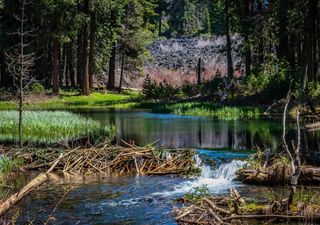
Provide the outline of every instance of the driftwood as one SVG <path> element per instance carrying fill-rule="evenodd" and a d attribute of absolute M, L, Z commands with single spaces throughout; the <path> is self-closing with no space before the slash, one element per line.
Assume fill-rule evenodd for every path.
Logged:
<path fill-rule="evenodd" d="M 26 196 L 35 188 L 41 185 L 47 181 L 48 179 L 48 174 L 52 172 L 59 162 L 59 161 L 65 156 L 61 154 L 59 157 L 47 171 L 47 172 L 39 174 L 37 177 L 32 180 L 18 192 L 12 195 L 6 200 L 0 204 L 0 216 L 1 216 L 5 213 L 11 208 L 19 201 Z"/>

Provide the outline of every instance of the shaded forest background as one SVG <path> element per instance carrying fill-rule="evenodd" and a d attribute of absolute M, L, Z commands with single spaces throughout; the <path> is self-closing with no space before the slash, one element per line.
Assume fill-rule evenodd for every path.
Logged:
<path fill-rule="evenodd" d="M 258 92 L 277 93 L 276 98 L 284 97 L 291 82 L 296 91 L 308 102 L 315 100 L 320 96 L 320 18 L 319 14 L 320 1 L 316 0 L 194 0 L 58 0 L 30 0 L 26 6 L 25 32 L 31 31 L 25 38 L 27 54 L 35 54 L 35 61 L 30 75 L 47 88 L 52 88 L 53 94 L 58 94 L 61 87 L 80 88 L 83 95 L 89 95 L 91 90 L 99 83 L 111 90 L 121 88 L 124 74 L 128 74 L 133 77 L 145 75 L 143 69 L 144 61 L 151 57 L 146 47 L 154 41 L 167 38 L 208 37 L 220 35 L 225 37 L 225 54 L 227 58 L 227 71 L 230 81 L 234 76 L 234 68 L 232 54 L 232 36 L 237 34 L 241 42 L 241 52 L 244 62 L 245 85 L 249 92 Z M 17 17 L 21 11 L 21 2 L 17 0 L 0 0 L 0 87 L 12 89 L 15 81 L 8 71 L 8 55 L 19 47 L 20 41 L 16 33 L 21 27 Z M 119 76 L 120 83 L 116 84 L 116 76 Z"/>

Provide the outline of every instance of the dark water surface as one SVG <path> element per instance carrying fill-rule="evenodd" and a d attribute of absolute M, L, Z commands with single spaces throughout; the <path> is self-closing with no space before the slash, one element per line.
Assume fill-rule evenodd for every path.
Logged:
<path fill-rule="evenodd" d="M 184 178 L 173 176 L 108 177 L 102 175 L 91 177 L 76 177 L 56 176 L 52 178 L 50 183 L 28 197 L 19 204 L 21 210 L 18 222 L 24 223 L 31 220 L 36 224 L 40 224 L 46 221 L 51 212 L 66 190 L 73 187 L 53 214 L 53 224 L 176 224 L 172 212 L 174 204 L 173 199 L 204 185 L 214 194 L 220 195 L 228 193 L 230 187 L 236 187 L 240 193 L 254 199 L 267 197 L 268 189 L 263 187 L 246 186 L 239 182 L 234 180 L 236 171 L 252 153 L 253 146 L 257 145 L 269 147 L 276 147 L 281 139 L 282 126 L 280 121 L 274 120 L 224 121 L 207 118 L 146 113 L 147 112 L 80 112 L 106 125 L 115 124 L 118 144 L 123 139 L 127 141 L 134 141 L 138 145 L 144 145 L 158 140 L 157 145 L 178 148 L 198 148 L 197 164 L 202 170 L 201 176 L 197 178 Z M 319 146 L 319 133 L 310 133 L 307 138 L 308 146 Z M 204 163 L 203 157 L 216 161 L 218 165 L 212 166 Z"/>
<path fill-rule="evenodd" d="M 183 148 L 203 148 L 237 150 L 242 149 L 251 150 L 257 145 L 261 147 L 265 147 L 276 148 L 281 140 L 282 132 L 282 123 L 281 119 L 276 119 L 266 118 L 251 120 L 219 120 L 207 117 L 187 116 L 181 116 L 169 114 L 157 114 L 145 112 L 131 112 L 121 111 L 117 112 L 90 111 L 81 113 L 101 122 L 106 125 L 115 125 L 117 134 L 117 143 L 121 143 L 121 139 L 128 141 L 133 140 L 139 145 L 143 145 L 151 143 L 157 140 L 157 144 L 164 147 Z M 320 142 L 320 132 L 307 132 L 306 137 L 308 149 L 319 150 Z M 287 126 L 292 128 L 295 126 L 295 122 L 291 122 Z M 295 136 L 293 129 L 288 135 Z"/>

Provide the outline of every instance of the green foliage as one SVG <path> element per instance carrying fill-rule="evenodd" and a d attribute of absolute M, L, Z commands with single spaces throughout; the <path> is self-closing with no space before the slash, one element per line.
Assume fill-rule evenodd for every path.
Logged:
<path fill-rule="evenodd" d="M 20 167 L 24 164 L 24 162 L 23 158 L 19 157 L 13 158 L 6 156 L 1 156 L 0 159 L 0 183 L 4 182 L 4 179 L 6 175 L 12 172 Z"/>
<path fill-rule="evenodd" d="M 178 94 L 179 90 L 180 89 L 172 87 L 165 79 L 164 81 L 159 83 L 159 84 L 156 83 L 150 79 L 149 75 L 147 75 L 143 84 L 143 93 L 146 99 L 155 99 L 153 100 L 162 99 L 166 99 L 173 98 Z"/>
<path fill-rule="evenodd" d="M 89 136 L 101 129 L 101 125 L 98 123 L 92 120 L 73 113 L 60 111 L 27 111 L 23 113 L 24 118 L 23 123 L 23 135 L 24 141 L 33 143 L 48 144 L 58 143 L 58 142 L 75 140 L 85 136 Z M 7 141 L 12 142 L 18 140 L 18 111 L 0 111 L 0 141 Z"/>
<path fill-rule="evenodd" d="M 288 90 L 288 80 L 289 72 L 288 65 L 284 60 L 279 63 L 272 61 L 265 64 L 261 70 L 257 75 L 251 74 L 247 79 L 247 83 L 248 89 L 251 94 L 264 94 L 270 100 L 274 99 L 278 99 L 285 96 Z"/>
<path fill-rule="evenodd" d="M 186 96 L 192 97 L 193 96 L 197 96 L 195 95 L 200 94 L 204 96 L 210 96 L 219 93 L 220 89 L 221 90 L 223 83 L 223 79 L 220 77 L 215 77 L 215 78 L 209 81 L 204 82 L 199 85 L 192 84 L 188 83 L 184 84 L 181 88 L 182 93 Z"/>
<path fill-rule="evenodd" d="M 184 195 L 184 198 L 191 202 L 196 202 L 201 199 L 201 198 L 210 196 L 210 192 L 207 186 L 205 185 L 204 185 L 200 187 L 196 187 L 192 189 L 193 190 L 189 192 Z"/>
<path fill-rule="evenodd" d="M 35 83 L 31 85 L 29 89 L 29 92 L 32 94 L 40 94 L 45 93 L 45 89 L 43 85 L 40 83 Z"/>
<path fill-rule="evenodd" d="M 304 188 L 299 188 L 301 189 L 298 189 L 294 196 L 294 201 L 299 202 L 301 202 L 305 204 L 306 205 L 313 203 L 319 205 L 320 203 L 320 199 L 319 195 L 315 191 Z"/>
<path fill-rule="evenodd" d="M 159 105 L 153 108 L 153 112 L 160 113 L 173 113 L 179 115 L 202 116 L 215 117 L 220 119 L 231 120 L 235 120 L 245 118 L 253 118 L 261 115 L 261 111 L 259 108 L 245 107 L 236 107 L 220 106 L 214 103 L 210 102 L 186 102 L 182 103 L 168 104 L 163 105 Z"/>
<path fill-rule="evenodd" d="M 250 203 L 246 203 L 245 205 L 241 207 L 241 211 L 245 213 L 256 214 L 258 214 L 264 211 L 266 207 L 265 206 L 264 204 L 259 204 L 252 202 Z"/>
<path fill-rule="evenodd" d="M 285 188 L 281 188 L 283 189 L 277 190 L 269 189 L 267 193 L 267 195 L 269 202 L 273 203 L 274 202 L 281 202 L 286 196 L 286 192 Z"/>

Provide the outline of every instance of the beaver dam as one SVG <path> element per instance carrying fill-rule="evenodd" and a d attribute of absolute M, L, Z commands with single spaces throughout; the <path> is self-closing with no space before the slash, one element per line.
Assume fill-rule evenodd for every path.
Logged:
<path fill-rule="evenodd" d="M 63 151 L 63 156 L 54 169 L 65 173 L 78 174 L 90 174 L 102 172 L 107 173 L 120 175 L 137 174 L 154 175 L 177 174 L 190 174 L 194 171 L 193 151 L 181 150 L 157 149 L 151 146 L 139 147 L 133 144 L 130 144 L 123 141 L 126 147 L 118 146 L 113 146 L 109 144 L 101 144 L 97 146 L 89 148 L 79 148 Z M 33 150 L 27 153 L 23 153 L 21 156 L 27 159 L 29 162 L 26 168 L 31 169 L 43 169 L 49 166 L 54 160 L 58 158 L 62 151 L 51 149 L 51 151 L 45 150 Z"/>

